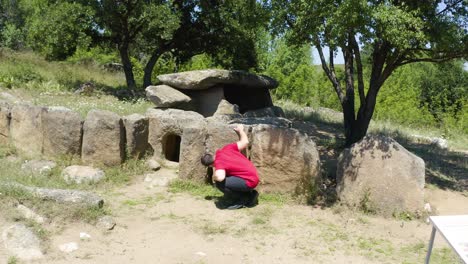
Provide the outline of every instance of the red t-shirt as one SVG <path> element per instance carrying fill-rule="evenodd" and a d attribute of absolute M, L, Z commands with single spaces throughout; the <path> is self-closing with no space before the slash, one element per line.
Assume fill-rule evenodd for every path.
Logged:
<path fill-rule="evenodd" d="M 258 184 L 259 180 L 256 168 L 251 161 L 246 158 L 238 149 L 237 143 L 231 143 L 216 151 L 215 157 L 214 166 L 216 170 L 221 169 L 226 170 L 226 176 L 236 176 L 245 180 L 246 180 L 246 185 L 251 188 L 255 188 Z"/>

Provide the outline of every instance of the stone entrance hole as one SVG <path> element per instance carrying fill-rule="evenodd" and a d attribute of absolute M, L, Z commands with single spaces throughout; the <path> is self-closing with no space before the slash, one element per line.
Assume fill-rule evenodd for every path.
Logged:
<path fill-rule="evenodd" d="M 179 135 L 173 134 L 168 134 L 164 136 L 163 141 L 163 153 L 166 159 L 170 161 L 177 162 L 179 162 L 180 154 L 180 150 L 181 138 Z"/>

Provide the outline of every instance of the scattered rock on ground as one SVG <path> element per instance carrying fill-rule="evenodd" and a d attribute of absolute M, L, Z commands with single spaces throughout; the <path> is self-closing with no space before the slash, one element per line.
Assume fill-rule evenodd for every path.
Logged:
<path fill-rule="evenodd" d="M 388 137 L 373 135 L 369 135 L 360 141 L 352 145 L 351 148 L 345 149 L 338 159 L 337 171 L 336 175 L 337 179 L 337 193 L 340 200 L 347 205 L 387 216 L 391 216 L 396 213 L 413 213 L 417 214 L 423 211 L 424 205 L 425 166 L 424 161 L 404 148 L 394 140 Z"/>
<path fill-rule="evenodd" d="M 176 176 L 167 176 L 161 175 L 157 173 L 148 173 L 150 174 L 145 174 L 145 178 L 144 181 L 148 183 L 150 188 L 159 187 L 167 187 L 171 180 L 172 180 L 178 177 Z"/>
<path fill-rule="evenodd" d="M 146 166 L 147 164 L 148 168 L 154 171 L 156 171 L 160 169 L 161 167 L 160 163 L 155 160 L 151 158 L 146 161 Z"/>
<path fill-rule="evenodd" d="M 70 253 L 79 249 L 79 247 L 77 243 L 75 242 L 71 242 L 67 243 L 60 245 L 59 246 L 60 251 L 64 252 L 65 253 Z"/>
<path fill-rule="evenodd" d="M 112 217 L 108 216 L 104 216 L 100 218 L 97 223 L 97 227 L 102 229 L 106 231 L 111 230 L 116 226 L 116 222 L 115 221 Z"/>
<path fill-rule="evenodd" d="M 95 168 L 88 166 L 71 165 L 73 166 L 66 167 L 62 172 L 62 176 L 68 184 L 73 183 L 79 184 L 86 183 L 96 183 L 100 181 L 105 177 L 105 172 L 100 169 Z"/>
<path fill-rule="evenodd" d="M 25 225 L 21 224 L 15 224 L 4 229 L 2 233 L 2 239 L 6 250 L 21 260 L 28 261 L 39 259 L 44 256 L 41 250 L 40 241 L 38 237 L 29 229 Z"/>
<path fill-rule="evenodd" d="M 154 103 L 157 108 L 170 108 L 168 107 L 176 108 L 179 106 L 190 102 L 191 98 L 183 93 L 167 85 L 160 85 L 156 86 L 149 86 L 145 89 L 147 98 Z"/>
<path fill-rule="evenodd" d="M 46 175 L 50 175 L 52 171 L 52 169 L 56 167 L 57 165 L 56 163 L 52 161 L 42 160 L 29 160 L 31 161 L 26 161 L 22 164 L 21 169 L 26 172 L 34 174 Z"/>
<path fill-rule="evenodd" d="M 50 200 L 61 203 L 79 204 L 80 205 L 90 207 L 102 207 L 104 203 L 103 199 L 97 195 L 93 193 L 85 191 L 74 190 L 54 189 L 31 187 L 16 183 L 1 183 L 0 181 L 0 185 L 7 188 L 16 189 L 32 194 L 39 198 L 46 200 Z"/>
<path fill-rule="evenodd" d="M 25 206 L 21 204 L 20 203 L 17 207 L 17 209 L 21 214 L 24 218 L 32 220 L 37 223 L 40 224 L 44 223 L 45 222 L 45 218 L 39 215 L 32 210 Z"/>
<path fill-rule="evenodd" d="M 80 232 L 80 239 L 83 240 L 89 240 L 91 237 L 92 236 L 84 232 Z"/>

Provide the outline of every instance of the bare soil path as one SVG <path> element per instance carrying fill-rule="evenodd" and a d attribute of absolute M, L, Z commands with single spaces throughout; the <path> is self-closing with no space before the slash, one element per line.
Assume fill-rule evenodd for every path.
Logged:
<path fill-rule="evenodd" d="M 265 203 L 261 203 L 257 207 L 232 211 L 217 209 L 213 201 L 183 193 L 169 193 L 166 187 L 150 188 L 140 176 L 131 184 L 113 193 L 104 194 L 110 210 L 117 223 L 113 231 L 104 231 L 90 224 L 78 223 L 48 223 L 45 228 L 52 230 L 47 246 L 46 258 L 36 263 L 65 263 L 69 264 L 82 263 L 423 263 L 431 227 L 422 220 L 405 221 L 371 216 L 337 207 L 322 209 L 305 205 Z M 466 214 L 468 210 L 468 198 L 457 192 L 435 189 L 426 191 L 433 207 L 437 207 L 437 212 L 445 214 Z M 435 243 L 434 263 L 453 263 L 454 258 L 446 243 L 439 237 Z M 62 243 L 77 242 L 80 248 L 72 253 L 63 253 L 58 248 Z M 9 257 L 0 246 L 0 263 L 5 263 Z M 80 240 L 79 232 L 85 232 L 92 237 L 87 240 Z M 168 170 L 162 170 L 161 175 L 175 173 Z M 0 215 L 0 226 L 5 226 L 5 222 Z"/>

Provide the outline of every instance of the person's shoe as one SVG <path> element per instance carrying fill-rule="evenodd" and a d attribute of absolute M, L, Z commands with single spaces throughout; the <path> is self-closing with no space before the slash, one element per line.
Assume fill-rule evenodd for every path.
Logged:
<path fill-rule="evenodd" d="M 255 190 L 253 190 L 250 195 L 251 195 L 251 196 L 249 200 L 245 205 L 246 207 L 251 208 L 257 205 L 258 205 L 258 201 L 259 193 Z"/>

